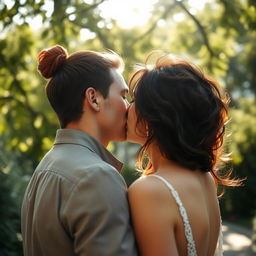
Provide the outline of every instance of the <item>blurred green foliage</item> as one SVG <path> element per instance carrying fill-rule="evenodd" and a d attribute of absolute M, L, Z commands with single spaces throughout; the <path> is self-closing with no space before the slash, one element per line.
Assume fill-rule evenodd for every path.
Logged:
<path fill-rule="evenodd" d="M 230 118 L 231 118 L 229 130 L 231 139 L 227 146 L 233 157 L 233 170 L 235 175 L 239 177 L 247 177 L 243 186 L 236 188 L 228 189 L 221 203 L 224 210 L 223 213 L 224 217 L 228 216 L 231 220 L 235 221 L 241 218 L 250 218 L 255 214 L 256 206 L 256 201 L 252 198 L 256 198 L 256 187 L 255 189 L 256 173 L 255 171 L 256 163 L 256 105 L 254 99 L 250 99 L 240 98 L 238 106 L 232 108 L 230 112 Z"/>
<path fill-rule="evenodd" d="M 22 248 L 20 228 L 20 211 L 23 193 L 28 182 L 33 168 L 31 160 L 27 160 L 23 156 L 18 150 L 14 150 L 11 152 L 9 152 L 3 148 L 3 141 L 0 141 L 0 195 L 1 193 L 0 202 L 0 255 L 3 256 L 8 255 L 12 256 L 16 256 L 22 255 Z"/>
<path fill-rule="evenodd" d="M 127 29 L 120 27 L 114 19 L 103 19 L 99 8 L 104 0 L 84 1 L 80 0 L 14 1 L 0 1 L 0 136 L 0 194 L 0 255 L 22 255 L 20 231 L 20 206 L 25 187 L 35 167 L 43 155 L 51 146 L 58 124 L 57 120 L 44 95 L 44 81 L 39 75 L 36 69 L 37 64 L 36 59 L 38 53 L 41 49 L 57 44 L 63 45 L 71 52 L 76 50 L 87 49 L 102 51 L 110 48 L 123 56 L 126 66 L 124 77 L 128 78 L 136 62 L 143 62 L 147 53 L 157 49 L 187 57 L 220 82 L 222 86 L 228 90 L 232 98 L 230 114 L 231 118 L 229 128 L 231 135 L 226 148 L 233 153 L 233 170 L 238 177 L 247 177 L 244 187 L 229 189 L 221 200 L 222 213 L 225 218 L 250 218 L 255 214 L 256 204 L 255 200 L 256 160 L 256 98 L 256 2 L 252 0 L 213 0 L 206 3 L 203 9 L 195 10 L 188 0 L 156 0 L 150 19 L 144 26 Z M 135 147 L 127 142 L 125 152 L 121 145 L 115 145 L 115 153 L 122 156 L 126 163 L 126 167 L 123 173 L 128 185 L 138 176 L 129 158 L 134 158 Z M 81 39 L 80 34 L 81 28 L 94 35 L 91 39 Z M 35 31 L 30 25 L 39 17 L 43 25 Z M 44 3 L 49 3 L 52 7 L 51 13 Z"/>

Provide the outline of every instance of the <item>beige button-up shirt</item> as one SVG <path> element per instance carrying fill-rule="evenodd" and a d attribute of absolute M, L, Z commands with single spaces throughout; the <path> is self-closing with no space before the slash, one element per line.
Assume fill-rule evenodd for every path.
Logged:
<path fill-rule="evenodd" d="M 105 148 L 89 135 L 77 130 L 69 129 L 59 129 L 57 133 L 54 145 L 38 165 L 27 187 L 23 200 L 21 217 L 24 252 L 25 256 L 69 256 L 73 255 L 86 256 L 132 256 L 137 254 L 133 232 L 130 223 L 129 209 L 127 199 L 127 189 L 125 181 L 119 172 L 123 165 L 109 153 Z"/>

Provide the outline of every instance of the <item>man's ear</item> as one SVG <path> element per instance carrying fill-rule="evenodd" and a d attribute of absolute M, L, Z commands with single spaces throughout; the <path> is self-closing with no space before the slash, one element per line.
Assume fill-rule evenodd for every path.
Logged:
<path fill-rule="evenodd" d="M 90 87 L 85 91 L 85 101 L 87 101 L 88 105 L 94 110 L 98 112 L 99 110 L 100 112 L 100 103 L 103 96 L 102 96 L 100 92 L 95 90 L 94 88 Z"/>

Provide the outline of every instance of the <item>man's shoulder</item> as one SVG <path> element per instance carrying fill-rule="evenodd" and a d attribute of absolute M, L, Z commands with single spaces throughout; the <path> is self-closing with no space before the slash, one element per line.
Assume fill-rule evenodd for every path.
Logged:
<path fill-rule="evenodd" d="M 123 178 L 116 168 L 111 165 L 103 160 L 94 152 L 89 149 L 85 148 L 79 148 L 70 146 L 67 151 L 67 149 L 59 148 L 54 148 L 48 152 L 36 168 L 36 172 L 46 172 L 53 176 L 57 176 L 60 178 L 65 180 L 74 185 L 83 182 L 91 181 L 97 179 L 99 183 L 104 182 L 104 178 L 111 177 L 113 181 L 118 180 L 118 182 L 124 182 Z"/>

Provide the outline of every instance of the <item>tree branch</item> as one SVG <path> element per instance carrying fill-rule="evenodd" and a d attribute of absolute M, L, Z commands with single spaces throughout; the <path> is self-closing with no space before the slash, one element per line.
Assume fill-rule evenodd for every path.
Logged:
<path fill-rule="evenodd" d="M 96 31 L 91 31 L 95 33 L 96 33 L 103 46 L 108 49 L 112 49 L 113 46 L 111 45 L 107 39 L 100 31 L 101 30 L 94 30 Z M 81 23 L 83 22 L 79 22 L 76 20 L 72 21 L 69 21 L 81 28 L 85 28 L 87 27 L 86 24 Z"/>
<path fill-rule="evenodd" d="M 35 120 L 38 116 L 42 116 L 42 117 L 44 121 L 49 123 L 49 122 L 45 114 L 41 112 L 37 112 L 30 106 L 28 97 L 26 92 L 22 87 L 20 83 L 17 79 L 16 77 L 16 73 L 14 71 L 10 70 L 11 75 L 12 74 L 14 82 L 13 81 L 12 86 L 15 85 L 21 93 L 24 98 L 25 98 L 25 102 L 23 102 L 17 99 L 16 97 L 12 96 L 5 97 L 5 100 L 14 100 L 25 108 L 30 114 L 32 120 Z M 32 124 L 33 128 L 36 128 L 33 126 Z M 3 98 L 2 96 L 0 99 Z"/>
<path fill-rule="evenodd" d="M 104 2 L 106 0 L 100 0 L 100 1 L 94 4 L 93 4 L 86 8 L 80 9 L 78 10 L 80 11 L 75 10 L 75 11 L 70 13 L 65 16 L 66 17 L 68 17 L 73 14 L 84 14 L 90 10 L 95 8 Z"/>
<path fill-rule="evenodd" d="M 160 17 L 159 17 L 154 21 L 149 29 L 142 34 L 137 37 L 136 38 L 132 40 L 132 44 L 134 44 L 142 38 L 146 36 L 152 32 L 156 27 L 159 20 L 164 19 L 166 19 L 167 16 L 170 11 L 175 7 L 177 3 L 176 2 L 167 7 Z"/>
<path fill-rule="evenodd" d="M 210 45 L 207 35 L 204 28 L 196 17 L 188 11 L 188 10 L 182 2 L 183 1 L 179 1 L 175 0 L 176 2 L 185 12 L 194 22 L 198 28 L 203 38 L 204 43 L 207 49 L 210 54 L 210 58 L 216 56 Z"/>
<path fill-rule="evenodd" d="M 0 100 L 7 101 L 15 99 L 11 96 L 7 96 L 7 97 L 2 96 L 1 98 L 0 96 Z"/>

